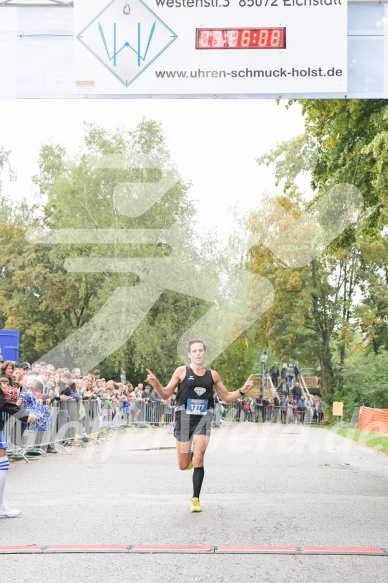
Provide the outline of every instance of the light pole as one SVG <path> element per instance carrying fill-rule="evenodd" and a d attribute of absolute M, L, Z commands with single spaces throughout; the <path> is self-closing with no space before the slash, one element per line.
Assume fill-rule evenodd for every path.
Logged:
<path fill-rule="evenodd" d="M 262 355 L 260 357 L 261 366 L 262 384 L 262 399 L 266 398 L 265 397 L 265 376 L 266 370 L 267 354 L 265 350 Z"/>

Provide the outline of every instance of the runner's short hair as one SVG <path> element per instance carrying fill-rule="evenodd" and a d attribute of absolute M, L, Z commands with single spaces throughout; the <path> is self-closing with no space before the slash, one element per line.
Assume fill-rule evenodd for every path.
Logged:
<path fill-rule="evenodd" d="M 203 340 L 198 339 L 194 339 L 194 340 L 189 341 L 188 346 L 188 352 L 192 351 L 191 350 L 191 346 L 195 343 L 201 343 L 203 345 L 205 352 L 206 350 L 206 346 Z"/>

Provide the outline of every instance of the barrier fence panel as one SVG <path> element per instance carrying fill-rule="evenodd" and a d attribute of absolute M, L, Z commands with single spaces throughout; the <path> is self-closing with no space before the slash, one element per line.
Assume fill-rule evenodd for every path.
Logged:
<path fill-rule="evenodd" d="M 296 423 L 309 424 L 318 422 L 318 418 L 314 411 L 314 408 L 309 405 L 306 406 L 305 411 L 299 409 L 293 405 L 285 407 L 277 406 L 278 407 L 271 406 L 265 407 L 253 405 L 248 409 L 244 409 L 244 405 L 241 401 L 239 404 L 233 403 L 221 405 L 221 411 L 220 415 L 215 410 L 215 425 L 221 425 L 218 421 L 225 422 L 249 422 Z"/>
<path fill-rule="evenodd" d="M 83 401 L 83 406 L 85 411 L 85 415 L 82 419 L 83 428 L 83 432 L 90 436 L 98 436 L 100 432 L 101 428 L 101 410 L 100 403 L 96 400 L 90 400 L 88 401 Z"/>
<path fill-rule="evenodd" d="M 365 406 L 361 406 L 359 412 L 358 429 L 362 431 L 374 432 L 383 435 L 388 435 L 388 409 L 384 409 L 370 408 Z"/>
<path fill-rule="evenodd" d="M 66 401 L 58 401 L 48 408 L 51 420 L 50 428 L 45 432 L 34 431 L 24 422 L 19 421 L 16 417 L 5 417 L 5 426 L 3 432 L 8 445 L 8 453 L 15 456 L 29 453 L 34 450 L 43 455 L 49 445 L 60 448 L 75 443 L 84 446 L 84 441 L 107 438 L 112 431 L 123 431 L 128 427 L 156 427 L 172 425 L 175 420 L 175 409 L 170 403 L 152 402 L 145 402 L 138 400 L 132 400 L 129 407 L 125 402 L 113 403 L 111 407 L 99 400 L 81 401 L 70 400 Z M 319 423 L 324 419 L 316 413 L 315 409 L 308 403 L 304 410 L 290 403 L 285 406 L 262 406 L 251 403 L 248 409 L 245 402 L 240 401 L 228 404 L 215 402 L 213 426 L 219 427 L 224 423 L 236 422 L 299 423 L 304 424 Z"/>
<path fill-rule="evenodd" d="M 4 437 L 7 444 L 7 454 L 9 458 L 24 459 L 28 464 L 29 462 L 23 451 L 22 444 L 22 440 L 23 430 L 26 429 L 27 425 L 18 420 L 16 416 L 12 416 L 2 415 L 5 422 L 3 430 Z"/>

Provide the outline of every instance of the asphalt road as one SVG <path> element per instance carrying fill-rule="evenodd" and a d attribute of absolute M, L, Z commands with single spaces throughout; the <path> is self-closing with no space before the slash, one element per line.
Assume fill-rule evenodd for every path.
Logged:
<path fill-rule="evenodd" d="M 190 509 L 192 471 L 178 471 L 171 428 L 131 429 L 98 446 L 89 443 L 86 449 L 75 447 L 67 448 L 68 453 L 35 460 L 28 465 L 23 462 L 11 463 L 5 498 L 9 505 L 23 509 L 21 518 L 0 521 L 0 545 L 115 544 L 181 544 L 263 546 L 388 547 L 388 459 L 386 455 L 358 445 L 323 428 L 242 423 L 228 425 L 213 430 L 205 465 L 205 478 L 201 495 L 202 513 L 192 515 Z M 348 556 L 253 555 L 111 554 L 60 554 L 56 555 L 1 555 L 0 560 L 0 583 L 50 580 L 68 582 L 77 581 L 89 583 L 131 581 L 134 577 L 143 582 L 186 581 L 192 583 L 212 581 L 319 582 L 364 583 L 366 578 L 378 583 L 388 582 L 388 557 Z"/>

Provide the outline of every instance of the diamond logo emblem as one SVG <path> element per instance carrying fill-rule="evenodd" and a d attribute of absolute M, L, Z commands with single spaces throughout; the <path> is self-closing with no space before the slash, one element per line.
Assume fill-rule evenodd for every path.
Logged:
<path fill-rule="evenodd" d="M 127 2 L 120 0 L 112 0 L 76 37 L 126 88 L 131 84 L 176 40 L 177 36 L 142 0 L 131 0 Z"/>
<path fill-rule="evenodd" d="M 206 391 L 206 389 L 201 387 L 196 387 L 194 390 L 198 395 L 199 396 L 203 395 Z"/>

